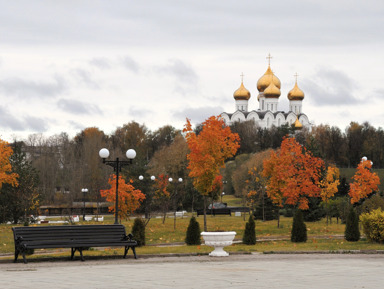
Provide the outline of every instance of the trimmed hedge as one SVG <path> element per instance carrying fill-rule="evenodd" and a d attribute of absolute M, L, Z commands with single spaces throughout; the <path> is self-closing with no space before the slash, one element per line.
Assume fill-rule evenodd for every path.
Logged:
<path fill-rule="evenodd" d="M 141 246 L 145 246 L 145 224 L 144 220 L 140 218 L 136 218 L 133 225 L 132 230 L 133 239 L 137 241 L 139 247 Z"/>
<path fill-rule="evenodd" d="M 291 233 L 291 242 L 306 242 L 307 240 L 307 230 L 306 226 L 304 222 L 302 211 L 299 209 L 297 209 L 294 216 L 293 221 L 293 223 Z"/>
<path fill-rule="evenodd" d="M 200 245 L 201 243 L 201 232 L 199 223 L 197 222 L 195 217 L 193 216 L 192 216 L 189 223 L 186 234 L 185 243 L 188 245 Z"/>
<path fill-rule="evenodd" d="M 252 214 L 251 214 L 247 223 L 246 224 L 244 233 L 243 238 L 243 244 L 250 245 L 254 245 L 256 244 L 256 240 L 255 223 L 254 218 Z"/>
<path fill-rule="evenodd" d="M 362 222 L 364 234 L 366 235 L 367 240 L 372 241 L 370 242 L 384 243 L 384 213 L 380 208 L 375 210 L 374 210 L 369 213 L 362 214 L 360 217 L 360 221 Z"/>
<path fill-rule="evenodd" d="M 360 237 L 359 224 L 359 219 L 353 207 L 351 207 L 350 211 L 347 217 L 345 230 L 345 234 L 344 235 L 346 240 L 349 241 L 359 241 Z"/>

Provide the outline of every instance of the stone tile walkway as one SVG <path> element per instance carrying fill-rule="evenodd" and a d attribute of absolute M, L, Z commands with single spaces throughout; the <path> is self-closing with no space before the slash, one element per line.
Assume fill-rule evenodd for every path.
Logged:
<path fill-rule="evenodd" d="M 20 263 L 0 263 L 0 288 L 141 288 L 242 288 L 314 288 L 335 288 L 339 289 L 348 288 L 383 288 L 384 280 L 384 255 L 380 254 L 274 254 L 270 255 L 258 254 L 250 255 L 231 255 L 227 257 L 192 256 L 184 257 L 157 257 L 133 259 L 117 259 L 77 261 L 57 261 L 53 262 L 39 261 L 26 264 Z"/>

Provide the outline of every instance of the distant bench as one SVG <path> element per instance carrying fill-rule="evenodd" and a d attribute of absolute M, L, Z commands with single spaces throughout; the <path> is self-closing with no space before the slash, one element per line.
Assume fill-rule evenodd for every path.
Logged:
<path fill-rule="evenodd" d="M 231 217 L 231 209 L 227 208 L 219 208 L 215 209 L 207 209 L 206 212 L 207 215 L 230 215 Z M 197 216 L 202 215 L 204 215 L 204 213 L 203 209 L 199 209 L 201 210 L 197 210 Z"/>
<path fill-rule="evenodd" d="M 125 228 L 123 225 L 77 225 L 72 226 L 68 225 L 59 226 L 13 227 L 15 247 L 15 253 L 14 262 L 17 262 L 19 254 L 22 254 L 24 263 L 27 263 L 26 256 L 27 251 L 31 249 L 56 248 L 71 248 L 71 261 L 76 251 L 79 251 L 82 261 L 84 261 L 82 250 L 93 247 L 125 246 L 123 259 L 125 258 L 130 247 L 136 260 L 137 258 L 135 250 L 137 243 L 131 234 L 126 235 Z"/>

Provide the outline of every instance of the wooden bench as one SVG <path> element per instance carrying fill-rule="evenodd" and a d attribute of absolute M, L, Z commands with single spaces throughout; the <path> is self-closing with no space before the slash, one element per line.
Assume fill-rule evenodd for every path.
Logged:
<path fill-rule="evenodd" d="M 231 210 L 228 208 L 219 208 L 215 209 L 207 209 L 206 212 L 207 215 L 230 215 L 231 217 Z M 203 209 L 199 209 L 201 210 L 197 210 L 197 216 L 202 215 L 204 215 L 204 213 Z"/>
<path fill-rule="evenodd" d="M 82 251 L 91 247 L 108 247 L 125 246 L 124 257 L 125 258 L 130 247 L 136 260 L 137 258 L 135 248 L 137 243 L 131 234 L 126 235 L 125 228 L 123 225 L 64 225 L 60 226 L 12 227 L 14 235 L 15 253 L 14 262 L 17 262 L 19 254 L 22 254 L 25 263 L 27 263 L 26 256 L 27 251 L 31 249 L 56 248 L 71 248 L 71 261 L 76 251 L 80 252 L 82 262 L 84 260 Z"/>

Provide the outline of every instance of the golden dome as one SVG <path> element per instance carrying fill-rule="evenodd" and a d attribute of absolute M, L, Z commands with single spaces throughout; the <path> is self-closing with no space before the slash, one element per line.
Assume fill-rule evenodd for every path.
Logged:
<path fill-rule="evenodd" d="M 295 123 L 294 122 L 294 126 L 295 130 L 299 130 L 303 128 L 303 126 L 299 120 L 297 116 Z"/>
<path fill-rule="evenodd" d="M 273 81 L 272 81 L 268 87 L 264 89 L 264 97 L 269 98 L 278 98 L 281 94 L 279 87 L 277 87 Z"/>
<path fill-rule="evenodd" d="M 288 95 L 288 99 L 291 100 L 303 100 L 304 98 L 304 93 L 298 86 L 296 81 L 293 89 L 289 91 Z"/>
<path fill-rule="evenodd" d="M 257 88 L 259 92 L 263 92 L 271 83 L 273 80 L 274 85 L 278 88 L 280 89 L 281 87 L 281 83 L 279 79 L 275 76 L 270 67 L 269 65 L 268 68 L 264 75 L 258 80 L 257 84 Z"/>
<path fill-rule="evenodd" d="M 241 82 L 241 84 L 239 88 L 235 91 L 233 95 L 236 101 L 237 100 L 249 100 L 249 99 L 251 96 L 250 92 L 244 87 L 243 82 Z"/>

